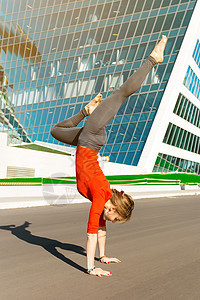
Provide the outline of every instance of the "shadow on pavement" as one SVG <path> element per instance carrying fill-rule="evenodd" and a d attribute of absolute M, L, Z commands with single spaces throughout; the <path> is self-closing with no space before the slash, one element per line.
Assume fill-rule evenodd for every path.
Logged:
<path fill-rule="evenodd" d="M 83 247 L 72 244 L 64 243 L 51 239 L 43 237 L 32 235 L 30 231 L 25 228 L 27 228 L 32 224 L 26 221 L 22 225 L 18 226 L 14 225 L 0 226 L 0 229 L 5 230 L 11 231 L 11 233 L 20 239 L 26 242 L 31 244 L 40 246 L 44 248 L 47 251 L 59 259 L 73 267 L 85 273 L 86 273 L 86 269 L 70 259 L 64 256 L 62 253 L 58 252 L 56 248 L 59 248 L 77 253 L 86 256 L 85 250 Z"/>

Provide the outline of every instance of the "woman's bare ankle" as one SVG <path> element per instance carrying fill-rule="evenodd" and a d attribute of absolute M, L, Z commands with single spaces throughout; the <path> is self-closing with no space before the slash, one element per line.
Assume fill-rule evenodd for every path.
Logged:
<path fill-rule="evenodd" d="M 152 57 L 156 60 L 157 63 L 159 63 L 163 62 L 164 56 L 164 50 L 167 42 L 167 38 L 164 34 L 159 42 L 155 47 L 150 55 Z"/>
<path fill-rule="evenodd" d="M 91 115 L 91 114 L 101 102 L 102 100 L 102 96 L 100 93 L 86 105 L 85 108 L 86 111 L 88 116 Z"/>

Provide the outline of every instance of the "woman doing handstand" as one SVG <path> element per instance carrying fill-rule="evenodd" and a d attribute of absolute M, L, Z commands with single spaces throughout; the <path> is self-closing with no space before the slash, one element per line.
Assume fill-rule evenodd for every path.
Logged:
<path fill-rule="evenodd" d="M 88 199 L 92 202 L 89 217 L 87 235 L 87 267 L 89 275 L 104 276 L 111 276 L 111 272 L 105 271 L 94 266 L 94 259 L 97 242 L 99 250 L 100 262 L 109 264 L 111 262 L 119 263 L 121 261 L 116 258 L 109 258 L 105 256 L 106 226 L 106 220 L 114 222 L 124 223 L 129 220 L 134 207 L 134 203 L 133 199 L 122 191 L 120 192 L 111 188 L 99 165 L 97 155 L 106 140 L 106 133 L 105 128 L 115 115 L 123 102 L 131 95 L 139 89 L 142 83 L 155 64 L 163 61 L 163 54 L 167 39 L 164 35 L 161 40 L 156 46 L 150 55 L 144 63 L 121 87 L 116 90 L 103 101 L 101 102 L 102 98 L 101 94 L 98 95 L 85 106 L 80 112 L 68 119 L 60 122 L 52 128 L 51 133 L 54 138 L 64 143 L 77 146 L 76 155 L 76 172 L 77 186 L 79 193 Z M 83 128 L 75 127 L 87 116 L 89 116 L 88 120 Z"/>

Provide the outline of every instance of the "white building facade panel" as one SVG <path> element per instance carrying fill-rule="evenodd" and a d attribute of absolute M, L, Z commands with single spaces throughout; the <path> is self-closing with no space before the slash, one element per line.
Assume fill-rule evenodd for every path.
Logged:
<path fill-rule="evenodd" d="M 197 40 L 200 39 L 200 1 L 198 1 L 195 8 L 186 33 L 172 72 L 171 74 L 166 88 L 157 114 L 154 121 L 138 165 L 138 168 L 145 166 L 145 172 L 152 172 L 158 154 L 161 153 L 197 162 L 200 162 L 200 155 L 163 143 L 163 139 L 167 130 L 169 122 L 178 126 L 200 137 L 200 129 L 174 114 L 173 112 L 179 93 L 182 93 L 183 95 L 200 109 L 200 101 L 183 85 L 188 67 L 191 66 L 200 80 L 200 70 L 192 57 Z"/>

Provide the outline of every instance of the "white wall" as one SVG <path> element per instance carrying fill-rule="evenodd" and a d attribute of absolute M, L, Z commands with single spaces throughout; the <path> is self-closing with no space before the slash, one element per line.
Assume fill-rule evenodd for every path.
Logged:
<path fill-rule="evenodd" d="M 43 186 L 1 186 L 0 201 L 0 209 L 20 208 L 25 207 L 43 206 L 63 204 L 71 204 L 89 202 L 90 204 L 90 201 L 80 195 L 77 190 L 75 185 L 45 185 Z M 185 189 L 186 190 L 181 190 L 180 185 L 164 185 L 160 186 L 152 185 L 120 186 L 114 185 L 111 187 L 118 190 L 122 190 L 131 195 L 134 199 L 162 197 L 176 196 L 189 195 L 200 195 L 200 188 L 196 185 L 189 186 L 188 184 Z"/>
<path fill-rule="evenodd" d="M 200 108 L 200 103 L 196 98 L 183 84 L 184 79 L 189 65 L 194 66 L 195 64 L 192 55 L 198 38 L 200 38 L 200 1 L 197 2 L 180 50 L 172 71 L 171 75 L 166 88 L 160 105 L 146 143 L 138 165 L 139 168 L 144 167 L 146 172 L 148 173 L 152 172 L 158 153 L 162 153 L 177 156 L 191 161 L 200 162 L 200 156 L 196 154 L 167 145 L 162 143 L 166 131 L 169 123 L 170 122 L 179 126 L 200 136 L 200 129 L 172 113 L 180 92 L 193 102 L 193 103 Z M 197 74 L 200 74 L 200 70 L 196 67 Z"/>
<path fill-rule="evenodd" d="M 74 176 L 75 172 L 74 157 L 72 156 L 68 156 L 50 153 L 25 149 L 7 146 L 7 134 L 0 132 L 0 156 L 1 160 L 0 165 L 0 178 L 6 178 L 7 166 L 23 167 L 30 168 L 35 168 L 35 177 L 43 177 L 66 176 Z"/>
<path fill-rule="evenodd" d="M 0 131 L 0 178 L 6 178 L 7 166 L 30 168 L 35 168 L 35 177 L 47 177 L 70 176 L 75 176 L 75 156 L 69 156 L 39 151 L 24 149 L 15 147 L 7 146 L 7 134 Z M 134 174 L 139 172 L 136 167 L 127 165 L 119 164 L 104 161 L 100 161 L 100 165 L 106 175 Z"/>

